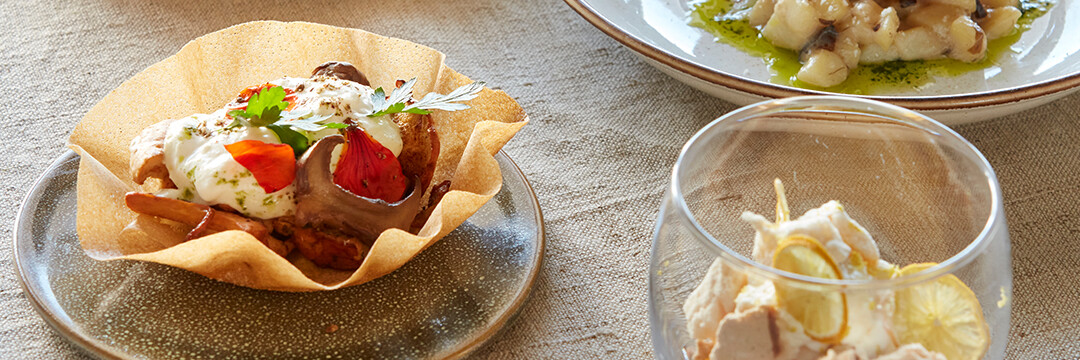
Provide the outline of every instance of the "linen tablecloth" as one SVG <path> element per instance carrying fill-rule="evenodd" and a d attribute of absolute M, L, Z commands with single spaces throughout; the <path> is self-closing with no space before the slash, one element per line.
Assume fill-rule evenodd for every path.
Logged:
<path fill-rule="evenodd" d="M 736 107 L 688 87 L 649 67 L 631 52 L 590 25 L 559 0 L 384 1 L 174 1 L 76 0 L 60 2 L 30 0 L 0 2 L 0 83 L 4 92 L 0 113 L 0 269 L 0 358 L 77 358 L 85 356 L 55 333 L 33 310 L 18 285 L 13 268 L 12 234 L 17 208 L 38 175 L 65 150 L 66 138 L 82 114 L 113 88 L 142 69 L 170 55 L 195 37 L 242 22 L 264 19 L 314 22 L 362 29 L 431 46 L 446 53 L 448 66 L 477 80 L 483 80 L 516 98 L 533 120 L 505 149 L 533 184 L 546 218 L 547 246 L 543 269 L 521 314 L 474 356 L 480 358 L 648 358 L 652 356 L 646 305 L 647 269 L 652 227 L 679 147 L 702 125 Z M 1023 113 L 956 128 L 985 154 L 1001 179 L 1012 244 L 1015 292 L 1008 352 L 1010 359 L 1056 359 L 1080 357 L 1080 127 L 1077 122 L 1080 94 Z"/>

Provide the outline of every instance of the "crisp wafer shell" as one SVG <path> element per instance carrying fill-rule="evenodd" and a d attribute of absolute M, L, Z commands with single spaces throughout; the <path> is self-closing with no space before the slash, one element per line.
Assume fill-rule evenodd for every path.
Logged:
<path fill-rule="evenodd" d="M 124 206 L 123 195 L 130 191 L 146 191 L 130 179 L 129 143 L 144 128 L 159 121 L 212 112 L 232 100 L 241 89 L 285 76 L 307 77 L 317 65 L 331 60 L 351 62 L 368 77 L 374 87 L 393 88 L 395 80 L 417 78 L 413 93 L 418 99 L 429 92 L 447 93 L 473 81 L 444 65 L 442 52 L 404 40 L 385 37 L 358 30 L 309 23 L 260 21 L 236 25 L 201 37 L 188 43 L 176 54 L 140 72 L 107 95 L 84 116 L 69 139 L 69 146 L 81 155 L 78 179 L 77 234 L 87 255 L 102 261 L 125 259 L 147 261 L 182 268 L 218 280 L 252 288 L 283 291 L 307 291 L 330 290 L 363 283 L 392 272 L 465 221 L 501 189 L 501 173 L 493 156 L 527 121 L 526 114 L 515 101 L 503 92 L 486 89 L 468 103 L 471 109 L 453 112 L 437 111 L 431 114 L 440 140 L 440 152 L 432 184 L 451 179 L 451 191 L 444 196 L 417 235 L 393 228 L 382 233 L 357 271 L 343 271 L 317 267 L 294 252 L 288 259 L 278 256 L 246 232 L 233 231 L 222 232 L 184 242 L 185 228 L 133 212 Z"/>

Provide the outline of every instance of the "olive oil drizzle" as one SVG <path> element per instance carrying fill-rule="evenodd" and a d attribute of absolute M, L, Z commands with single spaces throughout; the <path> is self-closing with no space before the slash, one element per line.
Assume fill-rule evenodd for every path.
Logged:
<path fill-rule="evenodd" d="M 1009 35 L 988 42 L 987 56 L 982 60 L 971 64 L 952 59 L 905 61 L 893 61 L 877 64 L 861 64 L 851 71 L 847 79 L 835 87 L 823 88 L 797 80 L 796 75 L 801 67 L 797 52 L 772 45 L 760 32 L 745 20 L 724 19 L 724 15 L 733 9 L 732 0 L 697 0 L 690 3 L 689 24 L 707 31 L 715 37 L 716 41 L 728 44 L 750 55 L 762 58 L 772 74 L 771 82 L 778 84 L 808 89 L 860 95 L 870 95 L 917 89 L 932 83 L 935 77 L 954 76 L 977 70 L 981 70 L 994 66 L 1005 53 L 1018 51 L 1011 47 L 1019 41 L 1022 33 L 1030 29 L 1033 21 L 1048 12 L 1057 0 L 1020 0 L 1021 17 L 1017 21 L 1016 29 Z"/>

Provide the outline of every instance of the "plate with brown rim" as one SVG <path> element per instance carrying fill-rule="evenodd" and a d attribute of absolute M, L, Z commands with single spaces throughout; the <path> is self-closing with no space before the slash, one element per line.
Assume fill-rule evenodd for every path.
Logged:
<path fill-rule="evenodd" d="M 1059 99 L 1077 90 L 1080 83 L 1080 34 L 1069 29 L 1080 29 L 1080 2 L 1059 0 L 1045 14 L 1035 19 L 1027 31 L 989 66 L 957 75 L 936 77 L 931 84 L 873 95 L 855 95 L 887 102 L 922 112 L 948 125 L 984 120 L 1018 112 Z M 829 93 L 772 83 L 773 74 L 763 59 L 743 52 L 730 45 L 720 42 L 707 31 L 689 24 L 693 3 L 689 0 L 564 0 L 567 4 L 600 30 L 634 51 L 649 64 L 680 81 L 712 95 L 739 105 L 744 105 L 765 99 Z"/>

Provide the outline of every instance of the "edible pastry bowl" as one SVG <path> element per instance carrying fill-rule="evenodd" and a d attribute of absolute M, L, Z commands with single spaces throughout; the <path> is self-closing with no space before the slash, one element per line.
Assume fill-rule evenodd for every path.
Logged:
<path fill-rule="evenodd" d="M 988 162 L 971 144 L 937 121 L 910 110 L 872 100 L 833 96 L 809 96 L 759 102 L 728 113 L 699 130 L 684 146 L 673 169 L 671 184 L 662 203 L 653 238 L 649 279 L 649 304 L 652 341 L 658 358 L 727 358 L 738 355 L 771 358 L 816 358 L 852 351 L 861 358 L 871 358 L 903 350 L 929 359 L 934 352 L 953 358 L 1003 358 L 1008 337 L 1012 291 L 1009 241 L 998 182 Z M 804 220 L 798 216 L 814 208 L 811 218 L 828 208 L 833 209 L 824 224 L 849 222 L 838 228 L 792 230 L 772 248 L 768 248 L 767 233 Z M 849 234 L 867 235 L 877 241 L 872 252 L 827 241 L 831 233 L 849 243 Z M 808 249 L 794 263 L 815 257 L 830 266 L 788 266 L 782 255 L 799 254 L 794 248 Z M 791 269 L 831 271 L 833 278 Z M 757 223 L 743 211 L 765 215 Z M 791 214 L 771 220 L 774 210 Z M 835 253 L 852 254 L 840 260 Z"/>
<path fill-rule="evenodd" d="M 296 252 L 280 254 L 250 232 L 230 229 L 187 240 L 192 223 L 182 227 L 133 210 L 127 199 L 127 193 L 151 193 L 161 189 L 133 182 L 131 141 L 146 128 L 165 120 L 212 113 L 235 98 L 239 90 L 286 76 L 308 76 L 316 67 L 329 61 L 350 63 L 376 87 L 389 89 L 399 80 L 413 78 L 411 88 L 416 96 L 446 93 L 475 82 L 445 65 L 445 55 L 425 46 L 360 30 L 300 22 L 255 21 L 232 26 L 197 38 L 171 56 L 141 71 L 108 94 L 81 119 L 69 139 L 69 147 L 79 153 L 77 228 L 80 245 L 88 256 L 101 261 L 136 260 L 173 266 L 225 282 L 256 289 L 297 292 L 333 290 L 362 284 L 389 274 L 465 222 L 502 188 L 501 173 L 493 156 L 528 120 L 524 110 L 505 92 L 483 88 L 467 104 L 469 108 L 456 111 L 433 111 L 429 115 L 438 145 L 429 184 L 447 184 L 445 195 L 429 204 L 430 214 L 414 231 L 383 225 L 362 258 L 352 257 L 361 264 L 341 267 L 327 266 Z M 328 203 L 314 206 L 314 213 L 333 214 Z M 239 206 L 247 195 L 238 192 Z M 145 100 L 151 92 L 155 101 Z M 187 177 L 196 172 L 191 166 Z"/>

